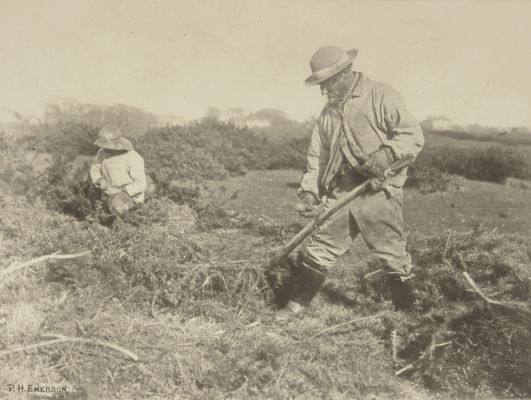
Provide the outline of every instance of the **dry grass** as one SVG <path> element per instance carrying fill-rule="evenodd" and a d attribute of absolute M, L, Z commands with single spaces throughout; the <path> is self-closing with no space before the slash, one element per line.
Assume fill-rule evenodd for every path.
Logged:
<path fill-rule="evenodd" d="M 79 222 L 18 199 L 2 204 L 0 239 L 2 267 L 61 249 L 65 252 L 89 249 L 92 255 L 89 259 L 34 266 L 32 270 L 18 271 L 0 284 L 0 353 L 47 340 L 46 334 L 56 333 L 71 337 L 103 340 L 120 346 L 139 355 L 138 363 L 118 352 L 85 343 L 63 343 L 3 357 L 0 367 L 2 382 L 67 385 L 70 399 L 212 399 L 220 398 L 322 399 L 401 399 L 473 397 L 496 398 L 526 393 L 516 370 L 526 371 L 528 336 L 521 321 L 529 305 L 529 286 L 521 285 L 529 275 L 529 248 L 524 236 L 511 236 L 484 228 L 468 233 L 458 232 L 430 237 L 420 234 L 410 235 L 413 256 L 419 266 L 417 275 L 420 298 L 416 311 L 410 315 L 394 312 L 377 273 L 365 282 L 360 278 L 379 266 L 368 262 L 367 252 L 358 241 L 329 280 L 313 306 L 303 317 L 283 326 L 273 322 L 273 310 L 261 270 L 270 249 L 295 232 L 297 224 L 305 223 L 290 211 L 296 197 L 290 184 L 297 180 L 297 173 L 284 171 L 276 173 L 267 172 L 231 181 L 242 193 L 226 205 L 234 210 L 222 216 L 229 229 L 200 230 L 184 215 L 190 211 L 175 209 L 169 221 L 139 225 L 117 224 L 111 228 Z M 460 256 L 483 292 L 492 299 L 516 305 L 523 312 L 510 314 L 484 302 L 462 276 Z M 411 203 L 420 207 L 434 196 L 409 193 Z M 186 221 L 187 229 L 179 230 L 177 221 Z M 414 366 L 398 376 L 394 374 L 410 364 Z M 416 224 L 432 221 L 428 215 Z M 497 192 L 491 191 L 491 200 L 496 201 Z M 452 192 L 448 196 L 461 196 L 463 192 Z M 521 195 L 525 189 L 510 188 Z M 483 215 L 478 211 L 470 219 Z"/>

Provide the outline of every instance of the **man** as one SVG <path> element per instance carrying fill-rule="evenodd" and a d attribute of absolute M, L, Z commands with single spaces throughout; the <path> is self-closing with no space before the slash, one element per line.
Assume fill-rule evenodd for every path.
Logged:
<path fill-rule="evenodd" d="M 358 50 L 345 51 L 337 46 L 326 46 L 319 49 L 310 60 L 312 74 L 306 81 L 306 85 L 319 85 L 322 94 L 327 96 L 328 100 L 318 119 L 312 135 L 307 157 L 307 169 L 298 192 L 304 206 L 302 214 L 310 213 L 319 205 L 326 209 L 331 207 L 344 195 L 371 177 L 371 189 L 355 199 L 334 215 L 311 237 L 308 246 L 291 260 L 292 276 L 290 301 L 276 316 L 280 319 L 288 319 L 308 306 L 324 282 L 328 271 L 336 266 L 338 257 L 346 252 L 351 242 L 360 233 L 372 253 L 382 261 L 388 273 L 390 291 L 395 308 L 405 310 L 413 306 L 414 298 L 410 279 L 411 259 L 407 252 L 402 220 L 402 187 L 406 178 L 406 167 L 384 181 L 383 176 L 393 162 L 409 155 L 416 157 L 422 148 L 424 141 L 422 130 L 407 111 L 402 98 L 398 92 L 389 85 L 371 80 L 361 73 L 353 70 L 351 66 Z"/>
<path fill-rule="evenodd" d="M 143 158 L 134 150 L 130 141 L 123 137 L 118 127 L 112 126 L 106 126 L 99 131 L 99 136 L 95 143 L 100 148 L 90 168 L 90 177 L 94 185 L 102 191 L 103 196 L 112 214 L 121 215 L 130 209 L 137 208 L 143 203 L 146 186 L 146 178 Z"/>

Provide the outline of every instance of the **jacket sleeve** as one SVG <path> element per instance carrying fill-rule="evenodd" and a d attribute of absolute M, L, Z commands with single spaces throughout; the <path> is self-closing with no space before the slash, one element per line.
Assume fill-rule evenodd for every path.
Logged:
<path fill-rule="evenodd" d="M 129 196 L 134 196 L 144 192 L 146 188 L 146 178 L 144 166 L 144 161 L 142 157 L 137 153 L 131 150 L 129 159 L 128 172 L 133 182 L 125 186 L 124 188 L 126 192 Z"/>
<path fill-rule="evenodd" d="M 319 183 L 328 163 L 329 151 L 326 145 L 322 140 L 320 134 L 320 123 L 319 120 L 313 131 L 311 136 L 311 140 L 307 155 L 307 166 L 305 174 L 304 173 L 298 193 L 300 198 L 306 191 L 312 193 L 317 199 L 321 199 L 319 187 Z"/>
<path fill-rule="evenodd" d="M 402 158 L 408 154 L 414 155 L 415 159 L 420 152 L 424 144 L 424 136 L 421 127 L 410 114 L 406 108 L 405 103 L 401 95 L 394 89 L 386 86 L 386 90 L 382 94 L 379 123 L 382 130 L 387 133 L 388 140 L 384 140 L 382 145 L 391 148 L 396 159 Z"/>
<path fill-rule="evenodd" d="M 103 158 L 103 152 L 101 148 L 100 150 L 98 150 L 97 154 L 92 163 L 89 170 L 89 173 L 92 183 L 95 184 L 101 179 L 103 178 L 101 171 L 102 164 Z"/>

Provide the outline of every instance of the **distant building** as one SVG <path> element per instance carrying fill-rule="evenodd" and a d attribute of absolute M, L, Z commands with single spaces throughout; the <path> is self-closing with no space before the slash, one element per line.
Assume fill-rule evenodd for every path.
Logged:
<path fill-rule="evenodd" d="M 249 128 L 266 128 L 271 126 L 271 124 L 269 121 L 262 119 L 250 119 L 245 121 L 245 126 Z"/>
<path fill-rule="evenodd" d="M 422 122 L 422 126 L 426 129 L 433 131 L 446 131 L 452 128 L 453 124 L 449 118 L 442 116 L 430 116 L 426 120 Z"/>
<path fill-rule="evenodd" d="M 241 108 L 229 108 L 223 112 L 219 115 L 218 120 L 222 122 L 226 122 L 234 124 L 236 127 L 241 128 L 247 127 L 250 128 L 266 128 L 272 126 L 271 121 L 266 118 L 261 118 L 248 111 Z"/>
<path fill-rule="evenodd" d="M 170 114 L 165 114 L 163 115 L 157 115 L 157 118 L 158 126 L 162 126 L 171 125 L 169 126 L 178 125 L 185 125 L 191 121 L 188 121 L 182 116 Z"/>

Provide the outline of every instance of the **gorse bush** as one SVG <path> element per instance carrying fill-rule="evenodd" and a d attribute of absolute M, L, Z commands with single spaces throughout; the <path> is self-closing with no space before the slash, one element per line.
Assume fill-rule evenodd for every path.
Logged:
<path fill-rule="evenodd" d="M 238 146 L 236 134 L 228 132 L 231 126 L 211 121 L 206 121 L 188 126 L 178 126 L 154 129 L 148 132 L 138 144 L 138 148 L 143 154 L 150 169 L 157 171 L 171 167 L 174 175 L 169 177 L 176 179 L 223 179 L 228 177 L 229 173 L 236 174 L 242 173 L 248 166 L 249 160 L 244 156 L 251 151 L 242 144 Z M 252 133 L 234 128 L 240 134 L 238 139 L 244 139 L 242 134 Z"/>
<path fill-rule="evenodd" d="M 449 137 L 460 140 L 467 140 L 481 142 L 495 142 L 507 145 L 531 145 L 531 136 L 529 133 L 519 132 L 502 132 L 480 133 L 475 133 L 463 131 L 430 131 L 430 133 L 443 137 Z"/>
<path fill-rule="evenodd" d="M 310 143 L 310 136 L 291 139 L 283 139 L 275 143 L 268 159 L 267 169 L 294 169 L 305 170 L 307 159 L 307 153 Z"/>
<path fill-rule="evenodd" d="M 186 126 L 177 126 L 151 129 L 144 135 L 133 139 L 135 148 L 145 159 L 146 171 L 157 190 L 150 192 L 150 198 L 165 197 L 179 203 L 188 203 L 201 215 L 215 215 L 219 210 L 212 209 L 215 202 L 206 198 L 214 194 L 206 190 L 206 181 L 224 180 L 232 176 L 245 174 L 247 170 L 293 168 L 304 170 L 310 137 L 270 141 L 266 136 L 258 134 L 247 128 L 238 128 L 231 124 L 206 119 Z M 32 134 L 17 140 L 2 137 L 0 184 L 13 193 L 26 194 L 29 198 L 42 197 L 51 208 L 82 219 L 91 218 L 101 222 L 107 219 L 100 203 L 94 199 L 94 192 L 86 172 L 88 165 L 85 161 L 79 164 L 69 164 L 80 156 L 93 156 L 98 149 L 93 143 L 98 136 L 99 127 L 79 122 L 59 122 L 55 124 L 43 124 L 33 127 Z M 513 148 L 499 146 L 486 148 L 427 147 L 422 151 L 414 164 L 410 167 L 407 185 L 418 188 L 423 192 L 446 191 L 449 187 L 450 181 L 446 174 L 456 174 L 467 178 L 501 183 L 507 178 L 531 179 L 531 163 L 526 153 Z M 45 154 L 54 161 L 46 161 L 47 171 L 36 170 L 31 157 L 40 154 Z"/>
<path fill-rule="evenodd" d="M 29 135 L 21 137 L 18 141 L 18 145 L 22 148 L 27 150 L 31 150 L 43 153 L 49 153 L 53 155 L 60 155 L 70 160 L 74 159 L 77 155 L 94 155 L 97 149 L 93 142 L 98 138 L 98 133 L 101 127 L 81 122 L 60 122 L 53 124 L 41 124 L 33 126 Z"/>
<path fill-rule="evenodd" d="M 32 244 L 27 248 L 31 255 L 48 254 L 60 250 L 64 253 L 74 253 L 87 250 L 91 253 L 87 260 L 74 259 L 51 264 L 47 279 L 53 281 L 81 287 L 98 284 L 104 286 L 110 296 L 135 302 L 152 301 L 155 293 L 161 301 L 176 304 L 215 297 L 228 304 L 248 296 L 260 297 L 259 289 L 263 287 L 263 282 L 258 266 L 237 268 L 229 262 L 230 255 L 226 254 L 234 250 L 221 240 L 223 233 L 206 233 L 197 229 L 195 215 L 189 208 L 177 206 L 168 200 L 154 200 L 145 205 L 143 212 L 144 220 L 135 225 L 118 220 L 110 227 L 80 222 L 56 212 L 47 210 L 41 205 L 18 200 L 0 202 L 5 212 L 1 220 L 0 241 L 3 245 L 2 252 L 3 256 L 18 256 L 21 250 L 17 249 L 21 242 Z M 254 252 L 252 245 L 241 242 L 247 252 Z M 132 290 L 136 295 L 130 298 Z"/>
<path fill-rule="evenodd" d="M 32 189 L 35 185 L 36 178 L 32 172 L 32 167 L 31 162 L 26 157 L 26 151 L 19 146 L 14 139 L 7 136 L 2 131 L 0 134 L 0 193 L 14 193 L 27 194 L 31 195 Z"/>
<path fill-rule="evenodd" d="M 464 176 L 470 179 L 489 181 L 500 183 L 509 177 L 524 179 L 530 179 L 531 175 L 528 168 L 529 164 L 526 160 L 526 154 L 522 152 L 509 148 L 491 147 L 477 151 L 477 149 L 470 158 L 468 164 L 468 170 L 463 173 Z"/>
<path fill-rule="evenodd" d="M 186 126 L 177 126 L 153 129 L 137 141 L 137 147 L 139 151 L 145 158 L 147 167 L 157 183 L 165 188 L 173 180 L 198 180 L 211 179 L 215 180 L 224 179 L 229 176 L 240 175 L 251 169 L 299 168 L 304 165 L 304 159 L 308 144 L 307 139 L 282 140 L 274 143 L 269 141 L 264 135 L 259 135 L 246 128 L 238 128 L 233 125 L 211 120 L 205 120 Z"/>
<path fill-rule="evenodd" d="M 144 158 L 147 172 L 159 187 L 164 190 L 168 188 L 173 181 L 182 180 L 189 180 L 198 181 L 207 179 L 214 180 L 220 180 L 228 177 L 228 173 L 224 166 L 215 160 L 209 152 L 199 146 L 195 146 L 176 134 L 169 127 L 155 131 L 151 131 L 144 137 L 139 142 L 137 149 Z"/>
<path fill-rule="evenodd" d="M 450 178 L 438 169 L 433 167 L 419 168 L 413 164 L 408 171 L 408 176 L 405 185 L 407 187 L 414 187 L 423 193 L 443 192 L 448 190 L 450 185 Z"/>
<path fill-rule="evenodd" d="M 526 152 L 515 149 L 498 146 L 483 148 L 459 148 L 447 146 L 443 147 L 428 147 L 424 149 L 410 169 L 410 174 L 413 178 L 413 182 L 420 182 L 422 178 L 422 172 L 430 169 L 450 174 L 460 175 L 470 179 L 500 183 L 510 177 L 525 179 L 531 179 L 531 175 L 529 171 L 530 161 Z"/>
<path fill-rule="evenodd" d="M 31 196 L 26 193 L 27 197 L 34 199 L 40 198 L 50 209 L 72 216 L 79 220 L 94 221 L 107 226 L 111 225 L 116 221 L 116 217 L 112 216 L 102 200 L 101 193 L 91 182 L 88 172 L 88 165 L 75 166 L 63 157 L 56 157 L 49 168 L 40 176 L 31 179 Z M 171 219 L 169 212 L 178 204 L 187 204 L 193 211 L 194 215 L 204 221 L 200 226 L 207 227 L 216 227 L 216 220 L 220 224 L 227 219 L 223 215 L 222 206 L 230 199 L 235 197 L 238 193 L 228 192 L 225 186 L 211 187 L 200 181 L 179 179 L 170 181 L 166 186 L 160 186 L 158 192 L 148 197 L 143 207 L 139 210 L 125 217 L 125 221 L 138 226 L 143 224 L 162 223 Z"/>
<path fill-rule="evenodd" d="M 89 218 L 101 222 L 108 219 L 96 190 L 91 184 L 88 174 L 89 165 L 86 160 L 76 164 L 78 156 L 94 156 L 98 148 L 93 144 L 98 135 L 99 127 L 77 122 L 61 122 L 54 124 L 44 124 L 33 127 L 33 133 L 18 140 L 2 137 L 2 154 L 0 180 L 13 194 L 24 194 L 30 198 L 41 197 L 49 207 L 82 220 Z M 246 148 L 265 144 L 246 130 L 237 130 L 229 125 L 207 122 L 186 128 L 178 127 L 157 129 L 138 141 L 135 147 L 145 159 L 147 173 L 158 190 L 152 196 L 158 197 L 163 196 L 180 203 L 186 203 L 203 210 L 208 202 L 204 197 L 208 195 L 203 184 L 206 180 L 224 180 L 231 174 L 243 173 L 259 157 Z M 51 159 L 44 171 L 34 172 L 29 156 L 33 153 L 44 154 Z"/>
<path fill-rule="evenodd" d="M 88 175 L 88 171 L 79 170 L 73 171 L 68 171 L 68 164 L 65 158 L 61 157 L 57 157 L 53 161 L 52 165 L 47 169 L 44 175 L 42 181 L 39 181 L 34 189 L 50 208 L 75 217 L 81 220 L 93 215 L 102 208 L 101 204 L 96 204 L 98 195 L 95 188 L 91 183 Z"/>

